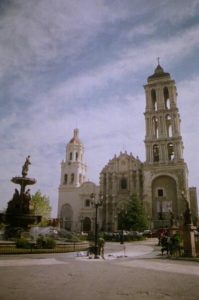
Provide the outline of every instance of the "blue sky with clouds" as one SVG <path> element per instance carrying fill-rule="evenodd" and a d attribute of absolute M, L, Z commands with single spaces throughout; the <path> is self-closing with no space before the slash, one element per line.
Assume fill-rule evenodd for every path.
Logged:
<path fill-rule="evenodd" d="M 0 209 L 6 208 L 7 201 L 11 199 L 15 186 L 10 182 L 11 176 L 21 175 L 21 167 L 27 155 L 31 155 L 32 164 L 29 175 L 37 179 L 37 184 L 31 188 L 32 193 L 39 189 L 50 198 L 53 209 L 53 216 L 56 216 L 57 209 L 58 189 L 60 178 L 60 161 L 65 158 L 65 146 L 72 136 L 74 128 L 79 127 L 80 137 L 85 146 L 85 159 L 88 166 L 88 179 L 98 183 L 99 173 L 107 162 L 122 151 L 127 150 L 144 161 L 145 157 L 144 139 L 145 135 L 145 122 L 143 113 L 145 109 L 145 96 L 143 86 L 146 82 L 148 76 L 152 74 L 157 64 L 157 57 L 160 57 L 160 63 L 166 72 L 169 72 L 176 82 L 178 93 L 178 104 L 182 121 L 181 128 L 184 145 L 184 157 L 189 169 L 189 186 L 198 186 L 199 178 L 197 154 L 199 150 L 199 128 L 198 124 L 199 102 L 199 0 L 123 0 L 53 0 L 0 0 L 0 127 Z"/>

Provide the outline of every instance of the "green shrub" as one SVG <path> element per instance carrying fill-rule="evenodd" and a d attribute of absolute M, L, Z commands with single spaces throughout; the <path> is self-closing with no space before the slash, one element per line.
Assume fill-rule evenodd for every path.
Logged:
<path fill-rule="evenodd" d="M 1 222 L 0 223 L 0 230 L 5 229 L 6 226 L 5 223 Z"/>
<path fill-rule="evenodd" d="M 16 242 L 16 248 L 29 249 L 31 248 L 31 246 L 28 240 L 24 238 L 19 238 L 21 239 L 17 239 Z"/>
<path fill-rule="evenodd" d="M 54 249 L 56 245 L 56 244 L 55 240 L 52 238 L 48 238 L 50 237 L 46 238 L 45 248 L 48 249 Z"/>
<path fill-rule="evenodd" d="M 53 238 L 47 237 L 39 236 L 36 243 L 37 248 L 42 249 L 42 248 L 45 249 L 51 249 L 55 248 L 56 244 L 55 240 Z"/>

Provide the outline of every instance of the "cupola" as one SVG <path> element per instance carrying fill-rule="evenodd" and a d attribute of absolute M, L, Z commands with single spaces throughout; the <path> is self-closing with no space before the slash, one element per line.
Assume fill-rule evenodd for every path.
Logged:
<path fill-rule="evenodd" d="M 148 77 L 147 82 L 148 80 L 148 83 L 155 80 L 160 79 L 166 79 L 166 78 L 170 79 L 170 74 L 166 72 L 164 72 L 164 69 L 160 66 L 159 62 L 157 66 L 155 69 L 154 74 L 152 74 L 152 75 Z"/>
<path fill-rule="evenodd" d="M 73 137 L 70 141 L 69 143 L 72 144 L 81 144 L 81 142 L 79 138 L 79 129 L 75 128 L 77 129 L 74 129 L 74 133 Z"/>

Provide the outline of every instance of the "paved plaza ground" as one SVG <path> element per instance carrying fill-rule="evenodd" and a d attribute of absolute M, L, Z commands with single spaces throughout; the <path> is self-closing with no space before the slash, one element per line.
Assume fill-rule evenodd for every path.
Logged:
<path fill-rule="evenodd" d="M 144 299 L 153 300 L 171 299 L 176 300 L 180 299 L 187 300 L 199 300 L 199 263 L 195 262 L 169 259 L 166 256 L 162 258 L 158 247 L 156 239 L 148 239 L 147 241 L 128 243 L 121 245 L 118 243 L 106 243 L 105 252 L 105 259 L 88 259 L 84 252 L 77 253 L 55 254 L 49 254 L 0 256 L 0 299 L 3 300 L 65 300 L 84 300 L 88 299 L 101 300 L 116 300 L 120 299 L 129 300 L 140 300 Z"/>

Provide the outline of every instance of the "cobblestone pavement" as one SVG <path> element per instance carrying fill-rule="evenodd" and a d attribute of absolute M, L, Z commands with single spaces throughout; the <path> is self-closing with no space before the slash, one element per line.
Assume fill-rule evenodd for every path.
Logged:
<path fill-rule="evenodd" d="M 106 243 L 105 252 L 105 259 L 89 259 L 84 252 L 64 254 L 49 254 L 0 256 L 0 299 L 3 300 L 52 300 L 60 300 L 64 299 L 69 300 L 94 300 L 124 300 L 144 300 L 169 299 L 198 300 L 199 290 L 199 264 L 196 262 L 178 261 L 169 259 L 161 258 L 159 249 L 157 246 L 157 241 L 153 239 L 142 242 L 127 243 L 124 245 L 113 243 Z"/>

